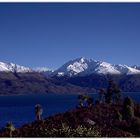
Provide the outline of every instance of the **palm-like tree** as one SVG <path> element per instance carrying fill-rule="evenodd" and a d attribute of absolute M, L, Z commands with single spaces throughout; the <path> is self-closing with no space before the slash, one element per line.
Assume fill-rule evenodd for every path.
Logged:
<path fill-rule="evenodd" d="M 37 120 L 41 120 L 41 116 L 43 112 L 42 106 L 40 104 L 36 104 L 38 105 L 35 105 L 35 110 L 36 118 Z"/>
<path fill-rule="evenodd" d="M 93 104 L 93 98 L 89 96 L 87 100 L 88 107 L 91 107 Z"/>
<path fill-rule="evenodd" d="M 83 95 L 79 95 L 78 98 L 78 103 L 79 101 L 78 107 L 80 108 L 84 107 L 83 100 Z"/>
<path fill-rule="evenodd" d="M 93 98 L 88 95 L 84 94 L 86 95 L 80 95 L 78 96 L 79 102 L 79 107 L 86 107 L 94 105 L 93 104 Z"/>
<path fill-rule="evenodd" d="M 5 127 L 7 131 L 8 129 L 9 133 L 9 136 L 12 137 L 12 133 L 15 129 L 14 124 L 13 126 L 12 122 L 8 122 Z"/>

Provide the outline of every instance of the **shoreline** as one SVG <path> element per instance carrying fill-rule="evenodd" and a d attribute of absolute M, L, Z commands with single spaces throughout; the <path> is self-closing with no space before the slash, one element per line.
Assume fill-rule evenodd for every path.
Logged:
<path fill-rule="evenodd" d="M 31 95 L 45 95 L 50 94 L 63 95 L 76 95 L 85 94 L 83 93 L 22 93 L 24 94 L 20 93 L 22 94 L 5 94 L 7 95 L 3 94 L 0 94 L 0 98 L 2 96 L 23 96 L 26 95 L 24 96 L 28 95 L 26 96 Z M 131 94 L 136 93 L 140 94 L 140 90 L 139 92 L 120 92 L 123 94 L 129 94 L 130 93 Z M 89 95 L 95 94 L 99 94 L 97 93 L 84 93 L 87 94 L 91 94 Z"/>

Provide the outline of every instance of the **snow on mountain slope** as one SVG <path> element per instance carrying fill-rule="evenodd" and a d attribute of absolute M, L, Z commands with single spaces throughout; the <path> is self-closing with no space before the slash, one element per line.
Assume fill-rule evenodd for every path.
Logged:
<path fill-rule="evenodd" d="M 128 74 L 126 75 L 135 74 L 140 74 L 140 71 L 134 68 L 130 67 L 126 65 L 119 65 L 121 64 L 115 66 L 117 70 L 119 70 L 121 74 Z"/>
<path fill-rule="evenodd" d="M 37 72 L 42 73 L 46 76 L 50 76 L 54 71 L 46 67 L 39 67 L 32 69 Z"/>
<path fill-rule="evenodd" d="M 72 60 L 68 62 L 58 69 L 59 70 L 54 71 L 53 75 L 59 75 L 57 76 L 64 75 L 73 76 L 83 72 L 88 69 L 88 68 L 90 61 L 91 60 L 88 61 L 83 58 L 77 58 L 79 59 Z"/>
<path fill-rule="evenodd" d="M 33 69 L 34 71 L 39 72 L 48 72 L 48 71 L 52 72 L 54 71 L 46 67 L 37 67 Z"/>
<path fill-rule="evenodd" d="M 6 72 L 20 72 L 24 73 L 27 72 L 31 72 L 32 70 L 30 68 L 18 65 L 17 64 L 9 63 L 0 62 L 0 71 L 3 72 L 3 71 Z"/>
<path fill-rule="evenodd" d="M 140 70 L 140 66 L 138 65 L 134 65 L 130 67 L 137 69 L 138 70 Z"/>
<path fill-rule="evenodd" d="M 88 69 L 88 62 L 86 63 L 84 59 L 85 58 L 82 58 L 78 60 L 73 63 L 69 64 L 66 69 L 66 71 L 70 73 L 70 77 L 72 75 L 75 75 L 84 71 L 87 69 Z M 63 68 L 62 67 L 62 69 L 63 69 Z"/>
<path fill-rule="evenodd" d="M 106 62 L 93 60 L 94 59 L 88 59 L 81 57 L 83 58 L 78 58 L 70 61 L 66 63 L 61 67 L 55 71 L 54 70 L 53 75 L 64 76 L 62 75 L 73 76 L 77 76 L 75 75 L 83 76 L 93 74 L 124 74 L 128 75 L 133 74 L 140 74 L 140 70 L 138 70 L 134 68 L 130 67 L 126 65 L 114 65 Z"/>
<path fill-rule="evenodd" d="M 115 68 L 112 64 L 105 62 L 99 62 L 96 68 L 95 67 L 95 72 L 93 73 L 106 74 L 121 74 L 120 71 L 119 71 L 116 69 Z"/>
<path fill-rule="evenodd" d="M 17 64 L 9 63 L 0 62 L 0 71 L 9 72 L 19 72 L 23 73 L 28 72 L 37 72 L 42 73 L 47 76 L 55 76 L 53 75 L 62 76 L 66 76 L 64 75 L 71 76 L 84 76 L 92 74 L 105 74 L 103 75 L 110 74 L 124 74 L 128 75 L 135 74 L 140 74 L 140 66 L 135 65 L 131 67 L 127 66 L 128 65 L 124 65 L 118 64 L 120 65 L 114 65 L 106 62 L 93 60 L 94 59 L 87 59 L 82 57 L 70 61 L 66 63 L 61 67 L 58 69 L 54 71 L 49 69 L 45 67 L 39 67 L 34 69 L 30 69 L 30 68 L 18 65 Z"/>

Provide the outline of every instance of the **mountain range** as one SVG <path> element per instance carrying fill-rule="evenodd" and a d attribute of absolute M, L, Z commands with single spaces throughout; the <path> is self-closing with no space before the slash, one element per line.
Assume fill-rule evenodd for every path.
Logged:
<path fill-rule="evenodd" d="M 68 62 L 67 62 L 59 68 L 55 70 L 48 69 L 47 67 L 43 67 L 31 68 L 33 69 L 23 66 L 21 66 L 17 64 L 0 62 L 0 71 L 7 72 L 18 72 L 16 73 L 34 72 L 45 73 L 50 76 L 56 76 L 54 75 L 61 76 L 67 76 L 71 77 L 76 76 L 84 76 L 92 74 L 101 74 L 105 75 L 108 74 L 115 75 L 113 74 L 122 75 L 127 75 L 140 74 L 140 66 L 136 65 L 130 66 L 119 64 L 112 64 L 107 62 L 94 60 L 92 59 L 87 59 L 83 57 L 79 58 L 76 59 L 72 60 L 71 60 Z"/>
<path fill-rule="evenodd" d="M 117 83 L 123 92 L 139 92 L 140 90 L 140 66 L 136 65 L 130 66 L 119 64 L 112 64 L 107 62 L 94 60 L 92 59 L 87 59 L 82 57 L 72 60 L 71 60 L 63 65 L 59 68 L 55 70 L 51 70 L 45 67 L 30 68 L 18 65 L 18 64 L 0 62 L 0 94 L 8 95 L 11 94 L 44 93 L 84 93 L 99 92 L 97 91 L 101 88 L 106 88 L 108 85 L 108 81 L 111 79 L 117 82 Z"/>
<path fill-rule="evenodd" d="M 103 75 L 109 74 L 113 75 L 115 74 L 120 75 L 124 74 L 125 75 L 136 74 L 140 74 L 140 66 L 135 65 L 131 67 L 126 65 L 120 65 L 122 64 L 116 65 L 101 61 L 97 61 L 92 59 L 88 59 L 81 57 L 83 58 L 78 58 L 70 61 L 66 63 L 61 67 L 53 72 L 52 71 L 52 75 L 64 76 L 71 76 L 69 77 L 76 76 L 84 76 L 92 74 L 105 74 Z"/>
<path fill-rule="evenodd" d="M 18 72 L 16 73 L 20 72 L 24 73 L 28 72 L 32 72 L 32 70 L 31 69 L 27 67 L 21 66 L 17 64 L 12 63 L 8 63 L 0 62 L 0 72 Z"/>

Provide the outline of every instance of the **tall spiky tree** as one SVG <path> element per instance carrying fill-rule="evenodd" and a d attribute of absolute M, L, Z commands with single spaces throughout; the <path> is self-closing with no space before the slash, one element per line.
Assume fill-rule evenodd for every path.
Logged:
<path fill-rule="evenodd" d="M 76 107 L 80 108 L 84 107 L 83 100 L 82 99 L 82 95 L 78 95 L 78 106 Z"/>
<path fill-rule="evenodd" d="M 84 100 L 84 95 L 79 95 L 78 98 L 78 103 L 79 101 L 78 107 L 80 108 L 85 107 Z"/>
<path fill-rule="evenodd" d="M 5 129 L 9 132 L 9 136 L 12 137 L 13 136 L 12 133 L 15 129 L 14 124 L 13 126 L 12 122 L 8 122 L 5 127 Z"/>
<path fill-rule="evenodd" d="M 99 100 L 100 102 L 104 102 L 104 98 L 106 93 L 106 90 L 104 89 L 100 89 L 99 92 Z"/>
<path fill-rule="evenodd" d="M 123 103 L 124 107 L 125 107 L 129 105 L 130 106 L 134 107 L 134 102 L 131 97 L 128 96 L 124 98 L 124 105 Z"/>
<path fill-rule="evenodd" d="M 129 119 L 134 117 L 134 103 L 132 99 L 133 98 L 127 97 L 124 98 L 123 111 L 123 118 L 127 120 L 129 120 Z"/>
<path fill-rule="evenodd" d="M 41 116 L 43 112 L 43 109 L 41 105 L 40 104 L 36 104 L 38 105 L 35 105 L 35 110 L 36 120 L 41 120 Z"/>
<path fill-rule="evenodd" d="M 105 95 L 105 99 L 106 103 L 111 103 L 113 100 L 115 103 L 119 103 L 119 102 L 121 98 L 121 91 L 118 86 L 113 80 L 109 80 L 107 91 L 107 93 Z"/>
<path fill-rule="evenodd" d="M 117 84 L 118 83 L 113 82 L 112 84 L 113 92 L 113 99 L 115 103 L 120 103 L 121 99 L 121 91 Z"/>
<path fill-rule="evenodd" d="M 107 91 L 107 93 L 105 95 L 105 102 L 109 104 L 110 103 L 112 102 L 113 89 L 112 86 L 112 80 L 110 80 L 108 84 Z"/>

